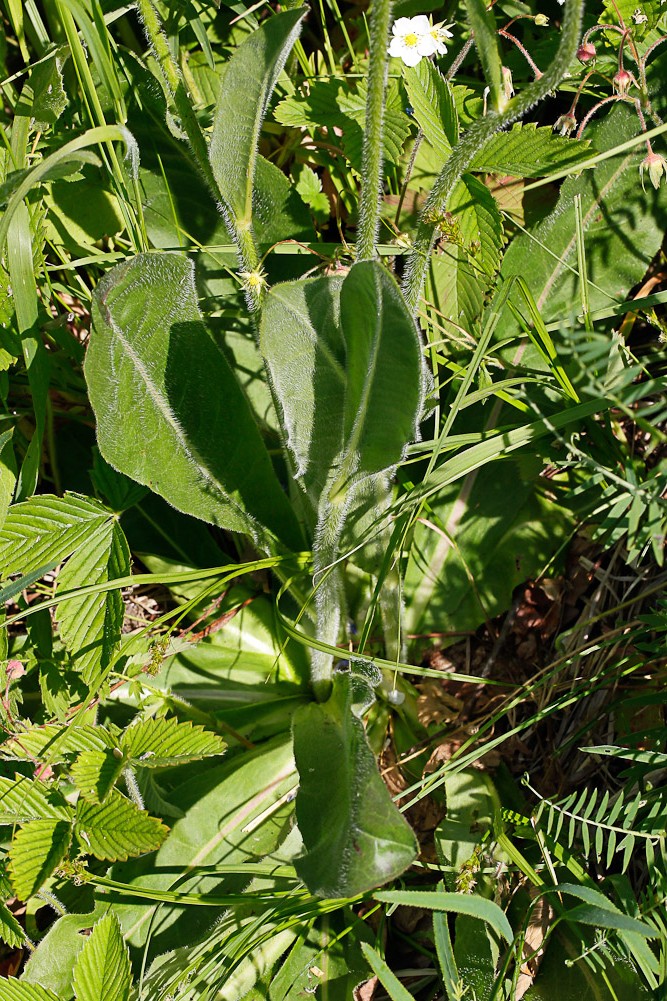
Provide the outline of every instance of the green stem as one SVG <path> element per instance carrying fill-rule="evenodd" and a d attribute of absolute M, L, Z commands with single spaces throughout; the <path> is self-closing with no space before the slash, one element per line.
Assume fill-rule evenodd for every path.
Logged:
<path fill-rule="evenodd" d="M 381 195 L 383 178 L 383 149 L 384 103 L 388 64 L 387 44 L 391 17 L 392 0 L 374 0 L 370 22 L 370 41 L 369 70 L 366 109 L 366 120 L 362 152 L 362 174 L 357 245 L 357 260 L 361 261 L 376 258 L 375 245 L 378 237 Z"/>
<path fill-rule="evenodd" d="M 344 605 L 344 588 L 342 571 L 337 562 L 341 538 L 348 506 L 344 497 L 332 500 L 328 498 L 322 502 L 313 547 L 314 571 L 313 579 L 317 588 L 315 597 L 316 609 L 316 636 L 318 641 L 334 647 L 338 640 Z M 318 702 L 326 701 L 331 691 L 334 657 L 329 653 L 313 647 L 311 651 L 311 681 L 314 695 Z"/>
<path fill-rule="evenodd" d="M 518 96 L 510 101 L 505 110 L 500 113 L 491 112 L 473 124 L 455 148 L 438 176 L 421 214 L 413 247 L 407 261 L 403 289 L 407 304 L 413 312 L 417 311 L 432 250 L 439 231 L 439 221 L 443 216 L 449 196 L 460 178 L 471 166 L 477 154 L 495 134 L 521 117 L 557 87 L 564 77 L 576 53 L 579 43 L 584 6 L 583 0 L 567 0 L 559 49 L 552 63 L 540 79 L 535 81 Z"/>
<path fill-rule="evenodd" d="M 151 0 L 137 0 L 137 8 L 149 42 L 153 49 L 174 107 L 192 150 L 198 167 L 215 198 L 219 198 L 218 190 L 209 161 L 207 144 L 193 109 L 179 68 L 173 57 L 159 17 Z"/>

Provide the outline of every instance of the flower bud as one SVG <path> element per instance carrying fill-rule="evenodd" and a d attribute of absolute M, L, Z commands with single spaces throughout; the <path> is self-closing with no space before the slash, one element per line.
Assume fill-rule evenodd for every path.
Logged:
<path fill-rule="evenodd" d="M 644 172 L 647 171 L 651 182 L 656 191 L 660 186 L 663 175 L 667 175 L 667 162 L 664 157 L 651 151 L 642 162 L 640 165 L 640 175 L 643 188 L 644 186 Z"/>
<path fill-rule="evenodd" d="M 594 45 L 588 42 L 581 45 L 576 54 L 578 59 L 584 64 L 596 58 L 596 50 Z"/>
<path fill-rule="evenodd" d="M 549 25 L 549 17 L 541 13 L 535 16 L 534 21 L 535 25 L 539 27 L 545 27 Z"/>
<path fill-rule="evenodd" d="M 552 128 L 556 132 L 560 132 L 561 136 L 568 136 L 573 132 L 577 125 L 576 119 L 572 113 L 568 113 L 559 117 Z"/>
<path fill-rule="evenodd" d="M 624 69 L 619 69 L 613 79 L 614 90 L 621 96 L 625 96 L 634 80 L 631 74 Z"/>

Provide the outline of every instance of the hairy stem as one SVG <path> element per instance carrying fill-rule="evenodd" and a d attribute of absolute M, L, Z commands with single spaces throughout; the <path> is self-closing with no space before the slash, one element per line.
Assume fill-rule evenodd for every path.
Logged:
<path fill-rule="evenodd" d="M 478 153 L 495 134 L 518 119 L 556 88 L 563 78 L 576 54 L 579 42 L 584 5 L 583 0 L 567 0 L 560 46 L 552 63 L 539 80 L 536 80 L 519 95 L 511 100 L 501 113 L 491 112 L 473 124 L 454 149 L 437 178 L 421 214 L 413 247 L 407 260 L 403 291 L 409 308 L 416 313 L 422 292 L 430 257 L 438 232 L 438 221 L 442 218 L 449 197 L 458 180 L 470 167 Z"/>
<path fill-rule="evenodd" d="M 379 226 L 380 204 L 383 176 L 383 137 L 385 93 L 388 63 L 387 46 L 391 16 L 392 0 L 374 0 L 370 23 L 370 54 L 365 127 L 362 152 L 363 171 L 362 176 L 357 245 L 357 261 L 374 259 Z"/>

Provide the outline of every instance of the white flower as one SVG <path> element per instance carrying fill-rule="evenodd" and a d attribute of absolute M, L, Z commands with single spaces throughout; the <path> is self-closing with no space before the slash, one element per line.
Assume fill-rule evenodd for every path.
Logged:
<path fill-rule="evenodd" d="M 435 50 L 438 55 L 445 55 L 447 51 L 446 40 L 453 38 L 453 34 L 449 29 L 452 25 L 445 25 L 441 22 L 430 27 L 429 33 L 435 43 L 436 48 Z"/>
<path fill-rule="evenodd" d="M 426 15 L 418 15 L 412 18 L 401 17 L 396 20 L 392 26 L 392 38 L 388 50 L 390 56 L 401 58 L 405 64 L 412 67 L 417 65 L 423 56 L 429 56 L 438 52 L 438 42 L 434 36 L 435 30 Z"/>

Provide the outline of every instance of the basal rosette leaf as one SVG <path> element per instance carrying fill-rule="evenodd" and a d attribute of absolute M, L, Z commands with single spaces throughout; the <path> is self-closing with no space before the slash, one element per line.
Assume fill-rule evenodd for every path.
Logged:
<path fill-rule="evenodd" d="M 129 857 L 156 850 L 162 844 L 168 833 L 166 826 L 120 794 L 114 789 L 104 803 L 98 804 L 78 799 L 75 820 L 75 834 L 85 851 L 100 859 L 110 861 L 125 860 Z"/>
<path fill-rule="evenodd" d="M 70 821 L 62 820 L 31 820 L 20 828 L 14 836 L 9 851 L 9 871 L 12 885 L 17 897 L 22 900 L 27 900 L 36 893 L 57 867 L 68 851 L 72 833 Z"/>
<path fill-rule="evenodd" d="M 91 400 L 96 415 L 99 450 L 110 465 L 158 493 L 179 510 L 232 531 L 248 534 L 265 549 L 276 548 L 275 536 L 294 549 L 301 546 L 300 529 L 277 478 L 246 399 L 226 359 L 206 330 L 199 310 L 192 263 L 179 253 L 140 254 L 113 269 L 98 285 L 93 302 L 93 329 L 84 367 Z"/>
<path fill-rule="evenodd" d="M 123 939 L 118 919 L 114 913 L 108 913 L 95 924 L 76 960 L 73 976 L 73 984 L 77 1001 L 128 1001 L 132 982 L 132 978 L 129 951 Z"/>
<path fill-rule="evenodd" d="M 376 887 L 400 875 L 416 858 L 417 846 L 414 834 L 392 801 L 390 794 L 379 773 L 375 759 L 366 739 L 363 722 L 351 712 L 349 679 L 339 675 L 335 679 L 332 697 L 325 703 L 303 706 L 295 715 L 293 724 L 294 754 L 301 780 L 295 810 L 306 853 L 294 863 L 297 871 L 312 893 L 324 897 L 351 897 Z"/>

